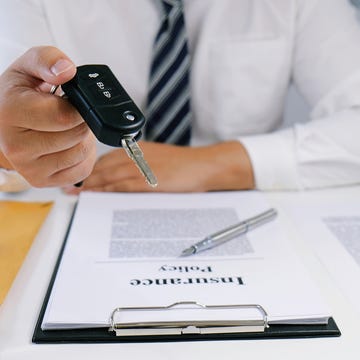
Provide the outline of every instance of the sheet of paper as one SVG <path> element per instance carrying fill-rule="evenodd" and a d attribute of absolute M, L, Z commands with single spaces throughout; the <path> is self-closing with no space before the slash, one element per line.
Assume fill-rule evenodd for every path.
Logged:
<path fill-rule="evenodd" d="M 360 284 L 359 280 L 360 276 L 360 204 L 356 198 L 354 202 L 336 203 L 331 206 L 325 205 L 317 205 L 297 207 L 292 208 L 291 212 L 297 225 L 311 248 L 316 252 L 318 258 L 326 268 L 332 278 L 337 285 L 357 310 L 360 312 Z"/>
<path fill-rule="evenodd" d="M 0 203 L 0 290 L 0 304 L 2 303 L 7 293 L 10 288 L 15 277 L 36 235 L 52 206 L 52 202 L 30 202 L 8 201 L 2 200 Z"/>
<path fill-rule="evenodd" d="M 196 302 L 207 305 L 258 304 L 266 309 L 271 323 L 284 322 L 295 323 L 326 322 L 330 312 L 311 280 L 309 275 L 298 260 L 279 228 L 277 219 L 252 230 L 245 236 L 236 238 L 223 245 L 190 257 L 179 257 L 182 250 L 214 232 L 259 213 L 270 208 L 259 192 L 222 192 L 202 194 L 130 194 L 82 193 L 80 199 L 44 319 L 42 329 L 102 326 L 108 325 L 111 312 L 118 307 L 168 306 L 177 302 Z M 252 315 L 245 311 L 241 314 L 245 319 Z M 168 316 L 176 316 L 174 312 L 168 312 Z"/>

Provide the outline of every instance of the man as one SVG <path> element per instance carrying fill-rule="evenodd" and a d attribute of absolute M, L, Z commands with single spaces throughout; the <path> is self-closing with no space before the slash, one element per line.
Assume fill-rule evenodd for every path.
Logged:
<path fill-rule="evenodd" d="M 191 66 L 190 84 L 192 125 L 190 147 L 144 140 L 140 142 L 146 158 L 158 178 L 159 185 L 156 191 L 207 191 L 257 188 L 263 190 L 298 189 L 355 184 L 360 182 L 360 144 L 354 134 L 360 133 L 359 115 L 360 95 L 360 51 L 358 44 L 360 33 L 354 8 L 346 0 L 283 0 L 223 1 L 183 0 Z M 13 168 L 35 186 L 70 186 L 70 192 L 77 191 L 70 185 L 85 179 L 83 189 L 106 191 L 152 191 L 122 149 L 111 150 L 95 161 L 95 140 L 80 117 L 67 101 L 49 93 L 51 87 L 69 80 L 75 73 L 75 64 L 107 63 L 139 107 L 146 113 L 149 74 L 154 42 L 163 16 L 161 1 L 144 0 L 132 1 L 5 1 L 1 2 L 0 28 L 1 64 L 3 69 L 17 59 L 0 78 L 0 148 L 4 155 L 0 163 L 5 168 Z M 283 105 L 286 92 L 292 80 L 312 107 L 311 121 L 281 130 Z M 38 45 L 51 45 L 55 47 L 33 47 Z M 175 2 L 168 0 L 168 7 Z M 21 56 L 28 48 L 32 49 Z"/>

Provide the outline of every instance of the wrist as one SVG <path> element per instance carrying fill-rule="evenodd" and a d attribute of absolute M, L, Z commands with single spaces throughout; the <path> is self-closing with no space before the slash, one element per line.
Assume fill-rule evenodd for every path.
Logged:
<path fill-rule="evenodd" d="M 29 183 L 18 173 L 14 170 L 12 170 L 12 166 L 5 156 L 0 152 L 0 192 L 18 192 L 26 190 L 30 187 Z"/>
<path fill-rule="evenodd" d="M 2 153 L 0 151 L 0 192 L 18 192 L 26 190 L 30 187 L 29 183 L 18 173 L 14 170 L 12 170 L 12 166 Z"/>
<path fill-rule="evenodd" d="M 253 170 L 250 159 L 244 146 L 239 141 L 229 141 L 220 143 L 199 149 L 200 152 L 203 152 L 205 161 L 208 165 L 207 175 L 205 178 L 205 191 L 238 190 L 247 190 L 254 189 L 255 185 Z"/>
<path fill-rule="evenodd" d="M 11 164 L 0 150 L 0 170 L 1 168 L 9 170 L 13 169 L 12 165 Z"/>
<path fill-rule="evenodd" d="M 24 191 L 30 188 L 30 184 L 18 173 L 14 170 L 8 170 L 1 168 L 0 169 L 0 191 L 3 192 L 19 192 Z"/>

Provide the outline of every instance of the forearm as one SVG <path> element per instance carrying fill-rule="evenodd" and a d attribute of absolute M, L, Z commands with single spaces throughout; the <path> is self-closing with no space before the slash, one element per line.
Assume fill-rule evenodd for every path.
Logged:
<path fill-rule="evenodd" d="M 114 150 L 102 156 L 97 162 L 91 175 L 85 180 L 82 188 L 68 187 L 65 192 L 76 194 L 82 190 L 120 192 L 146 192 L 150 191 L 163 192 L 197 192 L 254 189 L 254 182 L 251 163 L 244 147 L 237 141 L 231 141 L 200 147 L 176 146 L 162 143 L 148 142 L 139 142 L 146 159 L 158 180 L 158 186 L 154 188 L 149 186 L 133 163 L 122 149 Z"/>

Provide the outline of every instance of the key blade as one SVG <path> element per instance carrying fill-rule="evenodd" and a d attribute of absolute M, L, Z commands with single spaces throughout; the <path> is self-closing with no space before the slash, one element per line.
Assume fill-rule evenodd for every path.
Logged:
<path fill-rule="evenodd" d="M 125 150 L 130 159 L 134 162 L 150 186 L 155 187 L 158 185 L 157 180 L 155 176 L 144 158 L 143 153 L 137 143 L 133 138 L 122 138 L 121 141 L 122 146 Z"/>

